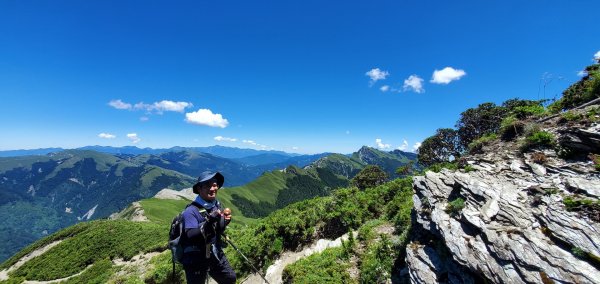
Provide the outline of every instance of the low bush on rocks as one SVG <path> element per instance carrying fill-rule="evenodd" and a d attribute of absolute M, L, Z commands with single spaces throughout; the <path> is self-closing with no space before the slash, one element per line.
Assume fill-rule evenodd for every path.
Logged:
<path fill-rule="evenodd" d="M 464 199 L 459 197 L 459 198 L 456 199 L 448 203 L 446 208 L 445 211 L 445 212 L 450 214 L 451 216 L 455 216 L 461 212 L 461 211 L 465 206 L 465 201 Z"/>
<path fill-rule="evenodd" d="M 526 137 L 526 139 L 521 148 L 522 152 L 526 151 L 533 148 L 546 147 L 554 147 L 556 144 L 556 140 L 553 134 L 549 132 L 545 131 L 536 131 Z"/>

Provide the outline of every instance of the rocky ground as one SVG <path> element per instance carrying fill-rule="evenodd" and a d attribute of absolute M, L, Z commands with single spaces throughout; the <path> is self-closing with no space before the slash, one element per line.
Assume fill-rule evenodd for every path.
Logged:
<path fill-rule="evenodd" d="M 584 122 L 570 123 L 559 116 L 552 119 L 538 122 L 542 129 L 554 134 L 557 139 L 557 147 L 548 147 L 521 152 L 519 139 L 510 142 L 498 141 L 484 147 L 483 153 L 469 156 L 463 161 L 470 165 L 467 170 L 432 172 L 414 178 L 414 232 L 411 243 L 407 247 L 406 268 L 402 273 L 416 283 L 600 283 L 600 216 L 600 175 L 589 155 L 565 159 L 565 151 L 600 153 L 600 128 L 597 123 Z M 464 207 L 460 206 L 460 199 L 464 200 Z"/>

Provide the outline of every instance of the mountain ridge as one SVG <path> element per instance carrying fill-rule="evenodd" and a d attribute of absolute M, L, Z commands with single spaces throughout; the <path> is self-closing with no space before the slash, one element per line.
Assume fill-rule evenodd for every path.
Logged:
<path fill-rule="evenodd" d="M 27 234 L 14 232 L 25 232 L 20 222 L 9 222 L 0 236 L 12 251 L 0 253 L 5 258 L 21 246 L 14 241 L 22 238 L 28 243 L 46 234 L 79 221 L 107 217 L 126 208 L 134 201 L 151 197 L 164 188 L 180 189 L 192 186 L 198 173 L 207 170 L 217 170 L 226 175 L 226 181 L 222 196 L 224 202 L 236 210 L 244 223 L 250 222 L 292 202 L 327 194 L 334 188 L 347 185 L 346 177 L 338 177 L 326 167 L 304 169 L 300 167 L 326 154 L 292 156 L 279 163 L 253 166 L 246 166 L 225 158 L 188 149 L 157 154 L 107 154 L 88 149 L 71 149 L 39 156 L 0 157 L 0 195 L 3 201 L 0 205 L 0 215 L 10 216 L 16 214 L 22 217 L 34 212 L 40 227 Z M 273 180 L 260 182 L 254 187 L 252 181 L 265 174 Z M 265 188 L 269 189 L 258 198 L 253 193 Z M 243 184 L 248 184 L 248 188 L 236 189 Z M 10 239 L 16 234 L 21 237 Z"/>
<path fill-rule="evenodd" d="M 92 145 L 69 149 L 60 147 L 32 149 L 10 150 L 4 150 L 0 151 L 0 157 L 11 157 L 33 155 L 46 155 L 53 152 L 58 152 L 66 150 L 93 150 L 99 152 L 113 154 L 128 154 L 132 155 L 149 154 L 159 154 L 174 151 L 182 151 L 189 150 L 199 152 L 207 153 L 231 159 L 240 158 L 261 154 L 276 154 L 290 157 L 301 156 L 301 154 L 289 153 L 283 151 L 271 150 L 259 150 L 246 148 L 230 147 L 217 145 L 202 147 L 190 147 L 174 146 L 170 148 L 148 148 L 150 147 L 141 148 L 134 146 L 123 146 L 119 147 L 109 146 Z"/>

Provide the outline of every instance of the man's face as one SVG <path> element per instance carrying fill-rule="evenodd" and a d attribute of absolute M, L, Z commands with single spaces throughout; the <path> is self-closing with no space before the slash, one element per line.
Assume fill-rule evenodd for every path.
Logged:
<path fill-rule="evenodd" d="M 217 196 L 218 186 L 217 182 L 213 180 L 210 181 L 202 184 L 199 194 L 203 199 L 207 201 L 211 201 L 215 200 L 216 196 Z"/>

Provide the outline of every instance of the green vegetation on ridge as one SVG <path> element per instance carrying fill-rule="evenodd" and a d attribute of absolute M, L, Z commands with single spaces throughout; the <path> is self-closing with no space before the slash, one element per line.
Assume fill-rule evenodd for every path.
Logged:
<path fill-rule="evenodd" d="M 381 218 L 392 221 L 397 232 L 406 232 L 410 226 L 410 211 L 412 207 L 412 199 L 411 178 L 392 181 L 373 188 L 362 190 L 353 187 L 334 190 L 332 196 L 314 198 L 295 203 L 274 212 L 267 217 L 245 227 L 229 228 L 228 232 L 236 244 L 255 264 L 264 269 L 284 250 L 294 249 L 322 237 L 335 238 L 351 229 L 356 229 L 370 220 Z M 48 280 L 61 278 L 84 272 L 69 281 L 118 282 L 127 280 L 129 276 L 116 276 L 118 271 L 123 268 L 110 264 L 110 260 L 121 258 L 127 260 L 138 254 L 153 251 L 162 251 L 166 249 L 169 220 L 189 201 L 180 200 L 176 202 L 162 203 L 166 200 L 149 199 L 141 201 L 151 222 L 133 222 L 122 220 L 106 220 L 81 223 L 60 231 L 37 242 L 23 250 L 3 264 L 0 268 L 7 268 L 26 254 L 58 240 L 63 241 L 45 253 L 43 257 L 34 258 L 18 269 L 10 273 L 11 280 Z M 169 253 L 164 253 L 152 259 L 144 274 L 134 274 L 130 277 L 152 283 L 168 283 L 170 279 L 171 260 Z M 232 264 L 240 276 L 251 272 L 249 266 L 229 247 L 226 252 Z M 177 277 L 183 277 L 180 266 Z"/>
<path fill-rule="evenodd" d="M 105 220 L 82 223 L 68 228 L 37 242 L 2 264 L 1 268 L 6 268 L 14 263 L 24 255 L 36 249 L 55 241 L 63 241 L 45 253 L 43 257 L 35 257 L 16 270 L 10 273 L 10 277 L 23 277 L 29 280 L 49 280 L 67 277 L 84 270 L 87 266 L 107 258 L 111 259 L 120 258 L 127 260 L 140 253 L 154 251 L 161 251 L 166 249 L 166 241 L 168 233 L 165 226 L 153 223 L 135 222 L 120 220 Z"/>
<path fill-rule="evenodd" d="M 242 230 L 228 232 L 240 250 L 257 266 L 265 268 L 275 260 L 283 250 L 295 250 L 300 246 L 311 242 L 319 238 L 336 238 L 352 229 L 357 229 L 364 223 L 372 219 L 383 218 L 392 222 L 397 232 L 405 232 L 410 226 L 410 214 L 412 207 L 412 182 L 411 178 L 393 180 L 380 186 L 362 191 L 354 187 L 338 189 L 333 192 L 331 196 L 316 198 L 295 203 L 274 212 L 270 215 L 254 224 Z M 233 250 L 229 250 L 227 255 L 235 269 L 243 274 L 250 272 L 250 268 Z M 281 246 L 272 245 L 281 242 Z"/>

